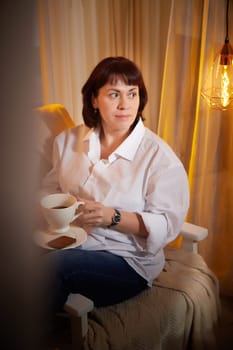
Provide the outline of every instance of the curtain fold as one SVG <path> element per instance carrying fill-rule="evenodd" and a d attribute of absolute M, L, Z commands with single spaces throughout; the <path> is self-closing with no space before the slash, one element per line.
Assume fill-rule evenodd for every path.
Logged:
<path fill-rule="evenodd" d="M 200 244 L 200 251 L 210 267 L 218 276 L 223 294 L 233 295 L 233 121 L 233 110 L 223 112 L 210 110 L 200 94 L 208 67 L 223 44 L 225 36 L 225 15 L 226 5 L 225 1 L 213 0 L 91 0 L 38 0 L 42 79 L 44 103 L 63 103 L 77 124 L 82 122 L 81 111 L 82 106 L 81 88 L 94 66 L 103 58 L 107 56 L 123 55 L 135 61 L 142 71 L 148 91 L 149 101 L 144 114 L 146 125 L 167 141 L 181 159 L 188 173 L 191 193 L 191 202 L 187 219 L 192 222 L 209 228 L 209 237 Z M 233 38 L 233 0 L 230 0 L 229 38 Z"/>

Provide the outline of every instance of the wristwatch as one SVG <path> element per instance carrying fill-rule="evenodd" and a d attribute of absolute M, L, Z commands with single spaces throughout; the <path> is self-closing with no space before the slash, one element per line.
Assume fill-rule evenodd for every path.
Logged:
<path fill-rule="evenodd" d="M 118 211 L 120 210 L 114 209 L 115 210 L 114 214 L 112 218 L 112 223 L 107 227 L 111 227 L 118 224 L 120 222 L 121 218 L 121 213 Z"/>

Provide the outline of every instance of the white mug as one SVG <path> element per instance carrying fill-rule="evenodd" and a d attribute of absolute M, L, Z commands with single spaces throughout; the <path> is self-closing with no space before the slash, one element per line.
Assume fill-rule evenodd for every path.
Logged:
<path fill-rule="evenodd" d="M 73 196 L 69 194 L 63 193 L 57 193 L 51 194 L 46 196 L 42 198 L 40 202 L 43 215 L 47 222 L 49 226 L 49 230 L 52 233 L 64 233 L 68 231 L 70 227 L 71 222 L 72 222 L 82 214 L 80 213 L 75 213 L 80 205 L 84 204 L 84 202 L 79 201 Z"/>

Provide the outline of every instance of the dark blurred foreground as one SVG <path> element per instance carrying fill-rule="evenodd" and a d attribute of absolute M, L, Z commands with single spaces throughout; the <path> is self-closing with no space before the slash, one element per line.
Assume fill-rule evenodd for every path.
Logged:
<path fill-rule="evenodd" d="M 43 293 L 43 285 L 41 277 L 43 273 L 39 267 L 37 254 L 32 243 L 32 234 L 35 228 L 36 167 L 34 153 L 35 132 L 32 110 L 37 99 L 41 92 L 36 88 L 35 65 L 39 63 L 34 50 L 35 42 L 36 0 L 26 0 L 14 1 L 10 0 L 1 3 L 1 14 L 0 29 L 1 41 L 0 69 L 1 95 L 0 156 L 0 240 L 1 253 L 0 270 L 0 295 L 1 335 L 0 343 L 2 349 L 24 350 L 45 349 L 42 342 L 43 336 L 43 310 L 44 306 Z"/>

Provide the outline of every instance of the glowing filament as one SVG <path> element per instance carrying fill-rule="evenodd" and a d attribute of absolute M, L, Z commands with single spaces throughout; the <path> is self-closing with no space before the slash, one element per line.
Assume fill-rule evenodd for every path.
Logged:
<path fill-rule="evenodd" d="M 227 70 L 227 65 L 224 65 L 223 67 L 223 71 L 221 75 L 221 102 L 224 108 L 225 107 L 229 104 L 229 99 L 230 95 L 229 94 L 229 89 L 230 81 Z"/>

